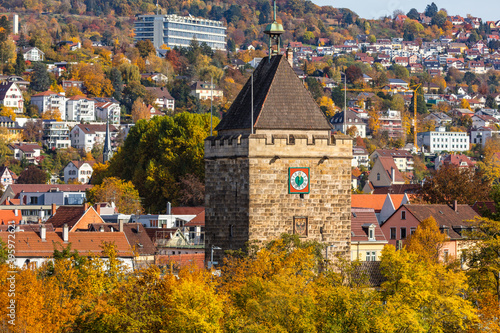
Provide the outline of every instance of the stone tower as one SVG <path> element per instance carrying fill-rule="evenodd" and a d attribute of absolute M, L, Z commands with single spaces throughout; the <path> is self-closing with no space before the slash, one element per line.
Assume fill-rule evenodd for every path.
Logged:
<path fill-rule="evenodd" d="M 332 135 L 329 123 L 306 88 L 294 72 L 284 55 L 276 55 L 268 59 L 263 59 L 233 103 L 230 109 L 217 127 L 217 136 L 208 137 L 205 141 L 205 183 L 206 187 L 205 258 L 209 262 L 213 246 L 222 248 L 213 252 L 215 261 L 220 263 L 225 250 L 245 249 L 247 242 L 265 242 L 278 237 L 283 233 L 296 234 L 308 240 L 316 240 L 332 246 L 328 251 L 329 255 L 338 252 L 348 258 L 350 242 L 351 174 L 352 140 L 346 135 Z"/>

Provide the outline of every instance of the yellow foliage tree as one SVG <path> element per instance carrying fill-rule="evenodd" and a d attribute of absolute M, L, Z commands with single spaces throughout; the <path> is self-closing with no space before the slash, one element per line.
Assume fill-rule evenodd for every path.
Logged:
<path fill-rule="evenodd" d="M 131 112 L 133 122 L 135 123 L 140 120 L 143 119 L 149 119 L 150 117 L 150 113 L 147 106 L 146 106 L 141 98 L 139 98 L 133 103 L 132 108 L 132 114 Z"/>
<path fill-rule="evenodd" d="M 460 108 L 464 109 L 468 109 L 471 110 L 470 104 L 469 103 L 466 99 L 462 99 L 461 103 L 460 104 Z"/>
<path fill-rule="evenodd" d="M 65 93 L 67 98 L 71 97 L 76 96 L 83 96 L 85 95 L 81 90 L 76 87 L 71 87 L 67 89 Z"/>
<path fill-rule="evenodd" d="M 93 95 L 98 97 L 105 96 L 111 96 L 114 91 L 111 81 L 106 77 L 104 72 L 100 64 L 88 64 L 80 63 L 72 67 L 72 78 L 78 80 L 83 81 L 84 85 L 89 93 Z"/>
<path fill-rule="evenodd" d="M 13 108 L 2 105 L 0 108 L 0 116 L 8 117 L 15 121 L 16 118 L 16 113 L 15 113 Z"/>
<path fill-rule="evenodd" d="M 41 116 L 42 119 L 47 120 L 51 120 L 62 121 L 61 114 L 58 108 L 52 108 L 47 110 L 46 110 Z"/>
<path fill-rule="evenodd" d="M 380 128 L 379 114 L 377 111 L 371 110 L 372 111 L 368 111 L 368 113 L 370 117 L 369 119 L 368 126 L 371 131 L 373 135 L 377 135 Z"/>
<path fill-rule="evenodd" d="M 88 201 L 93 204 L 100 202 L 107 202 L 109 203 L 114 202 L 119 211 L 124 214 L 137 214 L 137 212 L 142 212 L 142 208 L 138 191 L 135 188 L 133 184 L 114 177 L 110 177 L 103 180 L 102 184 L 94 186 L 93 188 L 88 191 Z"/>
<path fill-rule="evenodd" d="M 320 108 L 324 111 L 327 116 L 328 117 L 332 117 L 335 113 L 335 106 L 333 101 L 330 97 L 326 96 L 324 96 L 320 98 L 319 104 Z"/>
<path fill-rule="evenodd" d="M 430 260 L 436 262 L 440 259 L 440 252 L 447 237 L 439 230 L 436 220 L 431 216 L 421 222 L 413 234 L 406 240 L 405 245 L 407 250 L 416 254 L 423 260 Z"/>

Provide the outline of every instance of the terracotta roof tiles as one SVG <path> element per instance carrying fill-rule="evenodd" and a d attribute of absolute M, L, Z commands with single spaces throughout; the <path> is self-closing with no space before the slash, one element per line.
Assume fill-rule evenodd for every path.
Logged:
<path fill-rule="evenodd" d="M 55 248 L 61 249 L 71 243 L 71 249 L 77 251 L 82 255 L 87 255 L 91 253 L 100 256 L 102 255 L 102 246 L 104 242 L 115 243 L 118 257 L 133 257 L 132 249 L 123 233 L 72 232 L 68 233 L 68 243 L 64 243 L 60 232 L 51 232 L 47 231 L 46 236 L 46 241 L 42 241 L 38 232 L 30 231 L 25 231 L 16 233 L 16 255 L 19 257 L 43 257 L 48 258 L 52 257 Z M 0 232 L 0 240 L 7 242 L 8 233 Z"/>

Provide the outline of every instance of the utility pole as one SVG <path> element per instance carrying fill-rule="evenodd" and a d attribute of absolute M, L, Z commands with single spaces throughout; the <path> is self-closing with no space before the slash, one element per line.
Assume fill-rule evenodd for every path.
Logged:
<path fill-rule="evenodd" d="M 416 150 L 416 152 L 418 152 L 417 133 L 417 100 L 418 94 L 417 92 L 421 84 L 419 84 L 414 88 L 413 92 L 414 106 L 414 118 L 413 122 L 414 134 L 414 146 Z"/>

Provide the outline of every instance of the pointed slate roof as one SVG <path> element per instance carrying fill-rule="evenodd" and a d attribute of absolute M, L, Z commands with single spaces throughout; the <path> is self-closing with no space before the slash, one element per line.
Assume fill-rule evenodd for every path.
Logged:
<path fill-rule="evenodd" d="M 277 55 L 268 60 L 264 59 L 254 71 L 254 129 L 301 130 L 330 130 L 331 126 L 307 89 L 296 75 L 283 55 Z M 216 131 L 240 129 L 249 129 L 251 125 L 251 79 L 249 79 L 233 103 L 225 116 L 216 128 Z"/>

